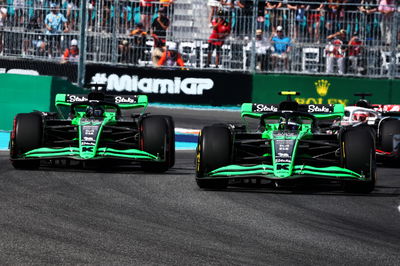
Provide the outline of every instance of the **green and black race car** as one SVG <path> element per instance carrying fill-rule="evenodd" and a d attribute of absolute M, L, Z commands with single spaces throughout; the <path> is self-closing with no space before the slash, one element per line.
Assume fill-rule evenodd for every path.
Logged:
<path fill-rule="evenodd" d="M 102 160 L 101 164 L 109 161 L 127 163 L 134 161 L 140 162 L 145 170 L 161 172 L 165 171 L 174 165 L 175 157 L 175 146 L 174 121 L 170 116 L 158 115 L 151 115 L 144 113 L 149 102 L 146 95 L 109 95 L 99 92 L 92 92 L 87 95 L 57 94 L 56 101 L 57 113 L 41 112 L 37 111 L 29 113 L 23 113 L 16 115 L 10 141 L 10 155 L 13 166 L 18 169 L 29 169 L 38 168 L 43 161 L 57 162 L 62 161 L 69 163 L 73 160 L 92 162 Z M 129 112 L 129 109 L 138 109 L 142 112 Z"/>
<path fill-rule="evenodd" d="M 241 109 L 241 116 L 258 119 L 259 123 L 258 130 L 251 130 L 247 123 L 238 125 L 232 124 L 218 124 L 204 127 L 200 133 L 197 149 L 196 168 L 196 180 L 199 188 L 225 188 L 229 184 L 228 180 L 249 179 L 269 179 L 277 185 L 297 182 L 312 179 L 324 179 L 340 181 L 344 186 L 345 191 L 368 193 L 374 189 L 375 183 L 375 142 L 373 132 L 365 125 L 355 125 L 344 127 L 336 126 L 332 121 L 338 121 L 344 116 L 344 106 L 340 104 L 331 105 L 311 104 L 299 104 L 291 99 L 291 95 L 297 95 L 297 92 L 281 92 L 282 95 L 287 95 L 287 100 L 277 104 L 243 103 Z"/>

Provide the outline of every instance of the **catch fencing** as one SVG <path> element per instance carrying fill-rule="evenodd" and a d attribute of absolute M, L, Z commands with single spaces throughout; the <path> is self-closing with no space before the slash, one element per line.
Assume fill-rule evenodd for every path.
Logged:
<path fill-rule="evenodd" d="M 178 50 L 186 69 L 217 69 L 231 71 L 244 71 L 264 73 L 291 73 L 328 74 L 346 76 L 400 78 L 400 13 L 395 1 L 385 1 L 390 4 L 385 6 L 377 4 L 348 4 L 333 2 L 266 1 L 188 0 L 164 1 L 131 0 L 127 1 L 113 0 L 88 1 L 85 7 L 80 0 L 57 1 L 55 6 L 49 1 L 26 1 L 14 0 L 0 6 L 0 57 L 17 58 L 25 58 L 29 60 L 58 61 L 62 63 L 79 63 L 81 73 L 86 63 L 96 63 L 132 66 L 173 68 L 176 57 L 167 53 L 167 60 L 160 60 L 166 50 Z M 64 53 L 74 39 L 78 41 L 80 52 L 80 60 L 75 57 L 62 58 Z"/>

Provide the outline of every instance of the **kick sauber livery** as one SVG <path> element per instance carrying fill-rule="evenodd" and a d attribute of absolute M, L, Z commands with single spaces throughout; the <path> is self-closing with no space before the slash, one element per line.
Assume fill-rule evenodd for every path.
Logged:
<path fill-rule="evenodd" d="M 196 181 L 200 188 L 223 188 L 236 180 L 245 179 L 266 179 L 278 185 L 292 181 L 299 182 L 305 179 L 325 179 L 341 182 L 346 191 L 367 193 L 374 189 L 375 177 L 375 146 L 374 137 L 370 127 L 362 124 L 343 126 L 331 121 L 339 121 L 344 115 L 344 106 L 340 104 L 330 105 L 312 104 L 314 105 L 300 104 L 291 100 L 291 95 L 299 95 L 294 92 L 281 92 L 289 98 L 279 104 L 268 104 L 246 103 L 242 104 L 241 111 L 242 118 L 253 118 L 258 120 L 258 129 L 252 129 L 247 123 L 243 124 L 220 124 L 204 127 L 201 132 L 197 148 L 196 169 Z"/>
<path fill-rule="evenodd" d="M 10 155 L 12 163 L 15 168 L 30 169 L 39 167 L 41 162 L 48 161 L 96 161 L 104 159 L 128 163 L 132 161 L 139 161 L 145 169 L 153 171 L 164 171 L 173 166 L 175 149 L 174 134 L 174 124 L 172 118 L 168 116 L 154 116 L 144 113 L 148 103 L 147 96 L 141 95 L 108 95 L 98 92 L 93 92 L 87 95 L 61 94 L 56 95 L 56 106 L 59 113 L 37 112 L 19 114 L 15 117 L 13 130 L 11 135 L 10 148 Z M 140 112 L 128 112 L 139 108 L 144 110 Z M 123 117 L 122 109 L 126 110 Z"/>

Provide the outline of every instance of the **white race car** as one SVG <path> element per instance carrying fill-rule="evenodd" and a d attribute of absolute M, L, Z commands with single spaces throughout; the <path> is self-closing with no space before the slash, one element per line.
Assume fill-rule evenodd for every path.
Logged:
<path fill-rule="evenodd" d="M 355 106 L 349 106 L 345 108 L 345 114 L 340 124 L 344 126 L 360 123 L 365 123 L 372 127 L 376 133 L 376 154 L 382 159 L 393 159 L 400 160 L 400 105 L 390 105 L 370 104 L 366 99 L 360 99 Z"/>

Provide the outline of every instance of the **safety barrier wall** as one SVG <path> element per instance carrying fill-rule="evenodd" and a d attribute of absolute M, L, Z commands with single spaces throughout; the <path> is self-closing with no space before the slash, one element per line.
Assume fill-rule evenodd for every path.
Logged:
<path fill-rule="evenodd" d="M 185 70 L 171 69 L 149 68 L 126 66 L 118 66 L 99 64 L 87 64 L 85 69 L 86 75 L 85 74 L 86 83 L 93 83 L 102 84 L 109 83 L 107 90 L 112 93 L 133 93 L 148 94 L 150 102 L 163 102 L 187 104 L 230 105 L 236 105 L 242 102 L 251 100 L 251 88 L 252 76 L 250 73 L 234 72 L 221 72 L 209 70 Z M 64 64 L 34 60 L 28 60 L 30 61 L 5 59 L 0 58 L 0 73 L 14 73 L 36 75 L 63 76 L 73 83 L 76 79 L 77 71 L 77 65 L 68 63 Z"/>
<path fill-rule="evenodd" d="M 374 95 L 368 99 L 373 103 L 400 103 L 400 80 L 378 79 L 352 78 L 325 76 L 279 75 L 265 75 L 257 74 L 253 76 L 252 102 L 275 103 L 283 100 L 282 96 L 278 96 L 278 92 L 284 90 L 292 90 L 302 93 L 294 98 L 300 103 L 315 104 L 332 104 L 341 103 L 347 105 L 353 104 L 360 97 L 354 96 L 355 93 L 368 92 Z"/>
<path fill-rule="evenodd" d="M 0 121 L 0 130 L 11 130 L 13 118 L 19 113 L 30 112 L 34 110 L 47 111 L 55 111 L 54 104 L 55 94 L 64 92 L 77 93 L 82 92 L 82 90 L 72 85 L 71 83 L 64 79 L 47 76 L 38 76 L 14 74 L 0 74 L 0 103 L 2 115 Z"/>
<path fill-rule="evenodd" d="M 107 84 L 107 91 L 114 93 L 124 93 L 147 94 L 150 102 L 159 102 L 189 104 L 222 105 L 237 105 L 243 102 L 251 100 L 252 75 L 247 73 L 233 72 L 194 71 L 159 69 L 155 68 L 151 69 L 136 67 L 125 67 L 96 64 L 88 64 L 86 67 L 86 83 L 97 84 Z"/>

